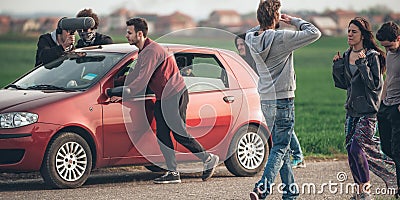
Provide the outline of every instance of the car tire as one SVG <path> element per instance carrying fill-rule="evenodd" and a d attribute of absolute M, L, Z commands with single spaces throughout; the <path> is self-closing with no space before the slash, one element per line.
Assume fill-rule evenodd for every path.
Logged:
<path fill-rule="evenodd" d="M 240 128 L 233 138 L 230 145 L 228 154 L 229 158 L 225 162 L 227 169 L 233 174 L 237 176 L 254 176 L 263 169 L 268 158 L 269 152 L 269 146 L 267 140 L 267 135 L 264 131 L 253 125 L 251 125 Z"/>
<path fill-rule="evenodd" d="M 166 172 L 167 170 L 156 165 L 147 165 L 143 167 L 145 167 L 145 168 L 153 172 Z"/>
<path fill-rule="evenodd" d="M 54 188 L 76 188 L 84 184 L 90 174 L 92 167 L 92 154 L 88 144 L 80 135 L 70 132 L 61 133 L 51 140 L 45 154 L 40 172 L 46 184 L 47 184 Z"/>

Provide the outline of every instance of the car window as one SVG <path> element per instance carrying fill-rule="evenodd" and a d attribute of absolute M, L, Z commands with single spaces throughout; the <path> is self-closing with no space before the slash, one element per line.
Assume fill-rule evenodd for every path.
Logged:
<path fill-rule="evenodd" d="M 204 54 L 176 53 L 175 57 L 177 64 L 184 79 L 189 92 L 197 92 L 219 90 L 224 90 L 230 87 L 227 79 L 225 70 L 222 66 L 217 58 L 213 55 L 208 54 Z"/>
<path fill-rule="evenodd" d="M 31 89 L 32 88 L 43 89 L 43 87 L 34 87 L 37 86 L 53 86 L 48 88 L 62 88 L 78 90 L 83 90 L 88 88 L 95 83 L 107 73 L 125 54 L 115 53 L 85 53 L 81 55 L 67 55 L 48 64 L 39 67 L 16 82 L 13 83 L 23 88 Z"/>
<path fill-rule="evenodd" d="M 114 76 L 114 87 L 116 87 L 124 85 L 125 79 L 128 74 L 132 71 L 136 64 L 137 60 L 136 59 L 134 60 L 130 60 L 125 63 L 121 68 Z"/>
<path fill-rule="evenodd" d="M 137 61 L 137 59 L 133 60 L 130 60 L 125 63 L 121 68 L 114 76 L 114 87 L 122 86 L 125 84 L 125 80 L 129 73 L 132 72 L 132 71 L 136 65 Z M 145 94 L 154 95 L 154 92 L 148 87 L 147 86 L 145 93 Z"/>

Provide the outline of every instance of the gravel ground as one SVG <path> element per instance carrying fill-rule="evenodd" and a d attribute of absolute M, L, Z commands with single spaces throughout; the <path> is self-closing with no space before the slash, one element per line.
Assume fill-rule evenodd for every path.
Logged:
<path fill-rule="evenodd" d="M 124 167 L 103 169 L 94 171 L 88 180 L 82 187 L 76 189 L 58 190 L 48 189 L 38 173 L 22 173 L 18 174 L 10 173 L 0 173 L 0 199 L 93 199 L 97 200 L 104 199 L 171 199 L 175 200 L 180 199 L 249 199 L 248 195 L 256 181 L 260 178 L 261 174 L 259 174 L 254 177 L 236 177 L 229 173 L 223 165 L 217 168 L 215 176 L 209 181 L 203 182 L 200 178 L 200 173 L 185 173 L 181 175 L 182 180 L 182 184 L 159 185 L 151 183 L 159 174 L 153 173 L 141 167 Z M 346 192 L 346 186 L 352 183 L 352 179 L 347 162 L 343 160 L 318 161 L 312 161 L 308 160 L 306 168 L 295 169 L 294 171 L 297 183 L 300 187 L 301 194 L 298 199 L 328 200 L 349 199 L 351 195 L 350 192 Z M 372 191 L 375 193 L 379 192 L 382 193 L 385 189 L 383 181 L 371 173 Z M 202 165 L 179 165 L 183 171 L 190 172 L 194 169 L 199 169 Z M 278 187 L 274 187 L 273 194 L 267 199 L 282 199 Z M 386 199 L 391 199 L 392 195 L 375 195 L 375 199 L 381 200 Z M 280 179 L 278 176 L 275 183 L 280 184 Z"/>

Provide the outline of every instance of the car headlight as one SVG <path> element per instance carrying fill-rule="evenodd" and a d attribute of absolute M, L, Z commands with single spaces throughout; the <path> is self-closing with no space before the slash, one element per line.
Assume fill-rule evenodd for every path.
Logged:
<path fill-rule="evenodd" d="M 8 113 L 0 114 L 0 128 L 15 128 L 28 125 L 31 124 L 36 123 L 38 119 L 38 115 L 34 113 L 24 112 L 11 112 L 13 113 Z"/>

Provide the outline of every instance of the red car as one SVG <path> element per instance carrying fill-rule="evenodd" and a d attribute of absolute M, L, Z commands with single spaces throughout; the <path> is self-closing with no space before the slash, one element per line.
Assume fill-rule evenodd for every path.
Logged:
<path fill-rule="evenodd" d="M 114 102 L 105 96 L 105 89 L 123 84 L 123 78 L 135 64 L 138 52 L 137 48 L 128 44 L 114 44 L 80 49 L 48 64 L 34 69 L 0 91 L 0 171 L 39 171 L 47 184 L 57 188 L 73 188 L 81 186 L 87 179 L 92 169 L 105 167 L 125 165 L 143 165 L 153 171 L 159 170 L 158 164 L 164 161 L 155 136 L 155 120 L 153 116 L 153 106 L 155 98 L 151 91 L 146 91 L 145 95 L 126 100 Z M 238 176 L 251 176 L 263 169 L 271 146 L 270 135 L 263 118 L 256 86 L 257 76 L 238 54 L 228 50 L 172 44 L 162 44 L 172 57 L 174 56 L 187 84 L 190 98 L 187 113 L 187 122 L 188 132 L 192 135 L 210 152 L 219 155 L 230 172 Z M 175 141 L 178 161 L 199 161 L 195 156 Z M 186 74 L 187 69 L 191 69 L 192 75 Z"/>

